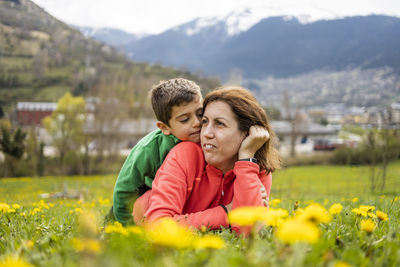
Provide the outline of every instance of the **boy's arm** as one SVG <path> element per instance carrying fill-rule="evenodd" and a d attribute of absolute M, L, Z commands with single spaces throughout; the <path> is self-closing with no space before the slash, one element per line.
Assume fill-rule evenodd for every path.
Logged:
<path fill-rule="evenodd" d="M 142 186 L 144 186 L 146 177 L 153 179 L 155 177 L 150 177 L 151 173 L 155 173 L 160 164 L 156 160 L 158 157 L 146 150 L 137 150 L 133 149 L 124 163 L 121 169 L 116 182 L 113 196 L 114 216 L 116 220 L 125 225 L 133 223 L 132 213 L 134 201 L 138 196 L 138 189 Z"/>

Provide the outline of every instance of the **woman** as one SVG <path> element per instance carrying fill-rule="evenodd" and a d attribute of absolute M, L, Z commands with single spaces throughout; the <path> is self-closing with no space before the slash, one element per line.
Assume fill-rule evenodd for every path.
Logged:
<path fill-rule="evenodd" d="M 158 171 L 151 190 L 135 202 L 134 214 L 135 222 L 141 217 L 138 206 L 142 207 L 145 211 L 145 219 L 151 222 L 163 217 L 172 217 L 179 221 L 197 228 L 204 226 L 214 229 L 228 226 L 227 211 L 242 206 L 262 206 L 268 200 L 272 179 L 271 172 L 280 167 L 280 159 L 274 146 L 276 138 L 271 128 L 265 113 L 251 93 L 241 87 L 227 87 L 209 93 L 204 100 L 201 136 L 201 145 L 190 142 L 183 142 L 177 145 L 170 151 L 163 164 Z"/>

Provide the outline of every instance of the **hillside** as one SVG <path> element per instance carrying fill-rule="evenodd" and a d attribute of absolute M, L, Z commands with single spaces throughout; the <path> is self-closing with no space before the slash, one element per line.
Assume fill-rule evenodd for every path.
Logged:
<path fill-rule="evenodd" d="M 109 46 L 85 37 L 83 34 L 51 16 L 31 1 L 25 0 L 0 0 L 0 108 L 7 112 L 12 110 L 17 101 L 57 101 L 65 92 L 70 91 L 75 95 L 96 96 L 102 96 L 110 98 L 118 98 L 126 104 L 132 116 L 140 112 L 146 114 L 150 113 L 147 98 L 147 93 L 151 85 L 161 80 L 176 77 L 184 77 L 197 81 L 204 90 L 210 90 L 219 84 L 218 80 L 214 79 L 201 78 L 186 71 L 163 67 L 158 65 L 132 62 Z"/>

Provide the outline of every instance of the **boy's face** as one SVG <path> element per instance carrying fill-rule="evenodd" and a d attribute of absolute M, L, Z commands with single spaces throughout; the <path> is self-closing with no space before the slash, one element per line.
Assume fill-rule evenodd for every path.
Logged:
<path fill-rule="evenodd" d="M 202 99 L 199 95 L 194 101 L 173 106 L 171 112 L 171 118 L 169 121 L 169 126 L 161 122 L 157 122 L 157 126 L 161 129 L 163 133 L 167 135 L 172 134 L 176 137 L 182 141 L 189 141 L 197 143 L 201 142 L 200 141 L 200 136 L 201 124 L 200 122 L 202 114 Z"/>

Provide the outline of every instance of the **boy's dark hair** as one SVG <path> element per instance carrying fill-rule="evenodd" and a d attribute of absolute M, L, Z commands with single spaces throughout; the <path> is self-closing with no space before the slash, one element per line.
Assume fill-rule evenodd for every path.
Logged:
<path fill-rule="evenodd" d="M 155 113 L 157 120 L 161 121 L 169 126 L 169 121 L 171 118 L 172 107 L 184 103 L 188 103 L 192 101 L 197 97 L 201 97 L 200 87 L 194 82 L 186 79 L 180 78 L 176 78 L 165 81 L 162 81 L 157 85 L 153 87 L 150 93 L 151 99 L 152 107 Z"/>

